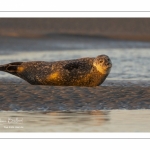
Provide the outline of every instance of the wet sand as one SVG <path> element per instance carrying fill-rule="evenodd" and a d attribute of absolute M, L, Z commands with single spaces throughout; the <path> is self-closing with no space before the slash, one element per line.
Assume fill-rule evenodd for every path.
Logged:
<path fill-rule="evenodd" d="M 56 112 L 51 112 L 29 111 L 25 112 L 19 111 L 20 112 L 10 111 L 4 111 L 0 113 L 0 132 L 108 132 L 137 132 L 150 132 L 149 123 L 150 125 L 150 120 L 149 116 L 150 114 L 150 110 L 140 109 L 142 110 L 115 110 L 107 111 L 109 110 L 97 111 L 82 111 L 63 112 L 63 111 L 59 112 L 55 111 Z"/>
<path fill-rule="evenodd" d="M 87 87 L 74 87 L 70 86 L 66 87 L 62 86 L 44 86 L 24 84 L 10 84 L 4 85 L 0 85 L 0 110 L 8 110 L 15 111 L 19 110 L 28 111 L 41 111 L 70 111 L 74 110 L 78 111 L 95 110 L 100 110 L 123 109 L 150 109 L 150 87 L 138 86 L 134 85 L 134 86 L 109 86 Z"/>

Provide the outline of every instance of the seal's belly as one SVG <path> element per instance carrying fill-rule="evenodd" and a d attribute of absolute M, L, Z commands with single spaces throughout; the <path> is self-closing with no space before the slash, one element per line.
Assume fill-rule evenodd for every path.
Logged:
<path fill-rule="evenodd" d="M 81 75 L 76 73 L 77 74 L 68 73 L 67 71 L 65 72 L 61 72 L 57 71 L 53 73 L 52 73 L 46 77 L 46 80 L 44 81 L 46 85 L 62 85 L 67 86 L 65 85 L 70 86 L 87 86 L 90 82 L 91 77 L 90 74 L 85 75 Z"/>
<path fill-rule="evenodd" d="M 89 73 L 85 75 L 77 74 L 77 73 L 73 75 L 73 74 L 57 72 L 53 73 L 52 73 L 48 76 L 47 77 L 45 83 L 47 85 L 55 85 L 59 86 L 57 85 L 66 86 L 96 86 L 100 84 L 101 82 L 102 77 L 98 74 L 99 75 L 92 76 L 94 75 Z"/>
<path fill-rule="evenodd" d="M 75 75 L 65 72 L 56 71 L 51 73 L 45 73 L 47 74 L 39 72 L 35 71 L 37 72 L 33 74 L 32 75 L 28 73 L 27 75 L 27 73 L 22 76 L 22 78 L 23 78 L 31 84 L 38 85 L 46 85 L 63 86 L 97 86 L 100 80 L 101 79 L 96 79 L 95 81 L 95 79 L 90 73 L 85 75 L 77 74 L 78 73 L 74 74 Z"/>

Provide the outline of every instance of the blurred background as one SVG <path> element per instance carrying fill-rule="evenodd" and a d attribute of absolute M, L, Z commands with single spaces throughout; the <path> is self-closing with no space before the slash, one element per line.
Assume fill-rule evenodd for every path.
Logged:
<path fill-rule="evenodd" d="M 111 38 L 116 39 L 133 40 L 146 41 L 150 41 L 150 19 L 148 18 L 1 18 L 0 21 L 0 36 L 19 37 L 37 38 L 44 37 L 50 37 L 51 35 L 58 34 L 88 36 L 93 36 L 101 38 Z"/>

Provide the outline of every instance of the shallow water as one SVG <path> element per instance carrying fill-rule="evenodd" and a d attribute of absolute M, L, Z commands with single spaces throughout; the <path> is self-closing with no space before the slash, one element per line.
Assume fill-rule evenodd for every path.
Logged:
<path fill-rule="evenodd" d="M 21 112 L 0 112 L 0 132 L 150 132 L 149 123 L 150 125 L 150 110 L 116 110 L 112 110 L 110 111 L 96 111 L 74 112 Z"/>
<path fill-rule="evenodd" d="M 111 72 L 107 79 L 110 80 L 126 80 L 124 79 L 133 80 L 150 80 L 150 76 L 149 74 L 150 70 L 149 63 L 150 54 L 150 50 L 146 48 L 141 49 L 137 49 L 131 48 L 133 49 L 101 49 L 75 50 L 67 50 L 61 51 L 63 50 L 50 51 L 46 50 L 41 52 L 37 51 L 33 52 L 17 52 L 13 54 L 8 55 L 0 55 L 0 64 L 3 64 L 18 61 L 39 61 L 37 60 L 46 61 L 55 61 L 60 60 L 73 59 L 85 57 L 96 57 L 97 55 L 104 54 L 108 55 L 111 58 L 113 65 Z M 0 77 L 12 77 L 12 75 L 6 73 L 0 72 Z"/>

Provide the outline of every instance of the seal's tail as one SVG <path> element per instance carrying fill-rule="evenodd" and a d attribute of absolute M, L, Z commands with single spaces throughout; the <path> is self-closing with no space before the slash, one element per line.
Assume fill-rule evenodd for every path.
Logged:
<path fill-rule="evenodd" d="M 18 67 L 23 63 L 21 62 L 15 62 L 7 64 L 4 65 L 0 65 L 0 71 L 3 71 L 14 74 L 18 72 L 17 71 Z"/>

